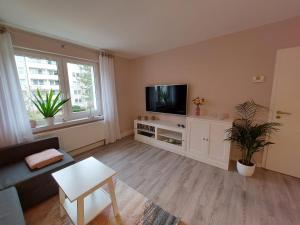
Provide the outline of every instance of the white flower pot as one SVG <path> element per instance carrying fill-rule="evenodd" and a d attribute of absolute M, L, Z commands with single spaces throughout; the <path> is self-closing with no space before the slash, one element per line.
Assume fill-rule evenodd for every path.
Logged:
<path fill-rule="evenodd" d="M 45 118 L 46 124 L 49 126 L 53 126 L 54 124 L 54 117 L 47 117 L 49 118 Z"/>
<path fill-rule="evenodd" d="M 240 164 L 240 160 L 238 160 L 237 163 L 237 170 L 240 175 L 247 176 L 252 176 L 255 170 L 255 166 L 257 165 L 253 164 L 252 166 L 248 166 L 244 165 L 241 163 Z"/>

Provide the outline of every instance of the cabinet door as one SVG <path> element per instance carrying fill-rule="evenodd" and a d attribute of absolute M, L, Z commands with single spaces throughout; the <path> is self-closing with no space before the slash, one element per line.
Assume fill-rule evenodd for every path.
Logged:
<path fill-rule="evenodd" d="M 226 130 L 230 128 L 232 126 L 229 124 L 225 124 L 216 122 L 212 122 L 210 123 L 209 136 L 209 147 L 208 156 L 211 160 L 220 162 L 225 163 L 229 162 L 230 148 L 230 143 L 229 141 L 225 141 L 226 137 L 227 137 Z"/>
<path fill-rule="evenodd" d="M 197 119 L 189 119 L 188 122 L 188 133 L 187 138 L 188 136 L 187 150 L 195 156 L 203 158 L 203 157 L 207 158 L 208 152 L 208 144 L 209 126 L 209 122 Z"/>

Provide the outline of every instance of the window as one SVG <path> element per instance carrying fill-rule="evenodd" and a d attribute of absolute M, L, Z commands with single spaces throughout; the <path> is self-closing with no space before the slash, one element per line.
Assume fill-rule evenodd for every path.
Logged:
<path fill-rule="evenodd" d="M 72 111 L 71 110 L 72 117 L 76 118 L 80 115 L 90 113 L 98 110 L 97 105 L 96 92 L 95 87 L 96 87 L 94 67 L 92 64 L 87 64 L 79 63 L 71 61 L 67 61 L 66 66 L 68 77 L 68 82 L 71 95 L 71 99 Z"/>
<path fill-rule="evenodd" d="M 45 76 L 38 72 L 44 71 L 45 64 L 41 63 L 42 61 L 38 59 L 24 56 L 20 55 L 15 56 L 19 78 L 23 95 L 23 96 L 27 111 L 29 115 L 30 119 L 41 120 L 43 117 L 32 102 L 33 95 L 39 87 L 42 94 L 44 94 L 52 89 L 46 84 L 45 79 L 41 79 Z M 59 69 L 56 61 L 52 61 L 51 65 L 55 70 Z M 32 67 L 33 63 L 35 67 Z"/>
<path fill-rule="evenodd" d="M 24 100 L 30 118 L 42 122 L 43 117 L 32 102 L 33 94 L 35 94 L 37 89 L 41 90 L 42 95 L 46 95 L 52 88 L 56 96 L 60 92 L 62 93 L 62 97 L 67 96 L 72 99 L 64 105 L 63 110 L 56 115 L 57 118 L 65 121 L 81 118 L 87 118 L 92 115 L 99 115 L 101 112 L 99 101 L 100 94 L 99 79 L 96 75 L 98 70 L 97 64 L 79 60 L 71 60 L 61 57 L 56 57 L 45 54 L 39 54 L 18 52 L 15 56 L 18 72 Z"/>
<path fill-rule="evenodd" d="M 20 82 L 22 89 L 24 89 L 26 85 L 26 80 L 21 78 L 20 77 Z"/>
<path fill-rule="evenodd" d="M 32 84 L 34 85 L 38 85 L 38 79 L 31 79 Z"/>
<path fill-rule="evenodd" d="M 56 70 L 48 69 L 47 72 L 48 75 L 58 75 L 58 71 Z"/>
<path fill-rule="evenodd" d="M 26 68 L 22 66 L 17 68 L 19 74 L 25 76 L 26 72 L 25 69 Z"/>
<path fill-rule="evenodd" d="M 59 80 L 49 80 L 49 82 L 51 86 L 55 86 L 59 85 Z"/>

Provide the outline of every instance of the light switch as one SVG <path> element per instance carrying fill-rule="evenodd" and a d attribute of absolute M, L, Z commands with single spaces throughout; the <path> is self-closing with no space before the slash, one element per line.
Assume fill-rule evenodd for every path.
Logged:
<path fill-rule="evenodd" d="M 253 77 L 252 79 L 254 83 L 259 83 L 264 82 L 265 78 L 265 76 L 261 75 L 256 75 L 258 76 L 253 76 Z"/>

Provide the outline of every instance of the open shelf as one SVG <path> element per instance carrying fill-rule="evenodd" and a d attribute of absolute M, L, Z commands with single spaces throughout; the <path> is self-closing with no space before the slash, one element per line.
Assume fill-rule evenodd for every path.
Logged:
<path fill-rule="evenodd" d="M 185 146 L 185 141 L 184 143 L 186 128 L 185 130 L 185 126 L 179 128 L 178 125 L 169 121 L 151 120 L 135 120 L 135 140 L 136 140 L 155 146 L 159 148 L 165 149 L 172 152 L 182 152 Z"/>
<path fill-rule="evenodd" d="M 170 144 L 173 144 L 178 146 L 182 146 L 182 143 L 183 137 L 182 133 L 172 130 L 165 129 L 159 128 L 157 130 L 157 139 L 161 141 L 166 142 Z"/>
<path fill-rule="evenodd" d="M 137 134 L 152 138 L 155 138 L 155 133 L 152 133 L 148 131 L 137 130 Z"/>
<path fill-rule="evenodd" d="M 148 137 L 153 138 L 155 138 L 155 127 L 153 126 L 141 123 L 137 123 L 136 130 L 137 128 L 137 134 Z"/>
<path fill-rule="evenodd" d="M 154 134 L 156 133 L 145 129 L 138 128 L 140 129 L 136 129 L 139 131 L 146 132 L 147 133 Z"/>
<path fill-rule="evenodd" d="M 158 140 L 171 144 L 179 146 L 182 146 L 182 142 L 181 140 L 177 140 L 175 139 L 169 138 L 162 136 L 158 136 Z"/>
<path fill-rule="evenodd" d="M 87 224 L 92 220 L 102 211 L 111 204 L 111 201 L 109 196 L 103 189 L 99 188 L 99 189 L 95 191 L 85 198 L 84 199 L 84 224 Z M 66 211 L 68 215 L 74 224 L 77 225 L 77 201 L 71 202 L 67 199 L 65 199 L 64 208 Z"/>
<path fill-rule="evenodd" d="M 180 141 L 182 141 L 182 133 L 181 133 L 174 131 L 163 129 L 158 129 L 158 136 L 162 136 L 162 137 L 174 139 Z"/>

